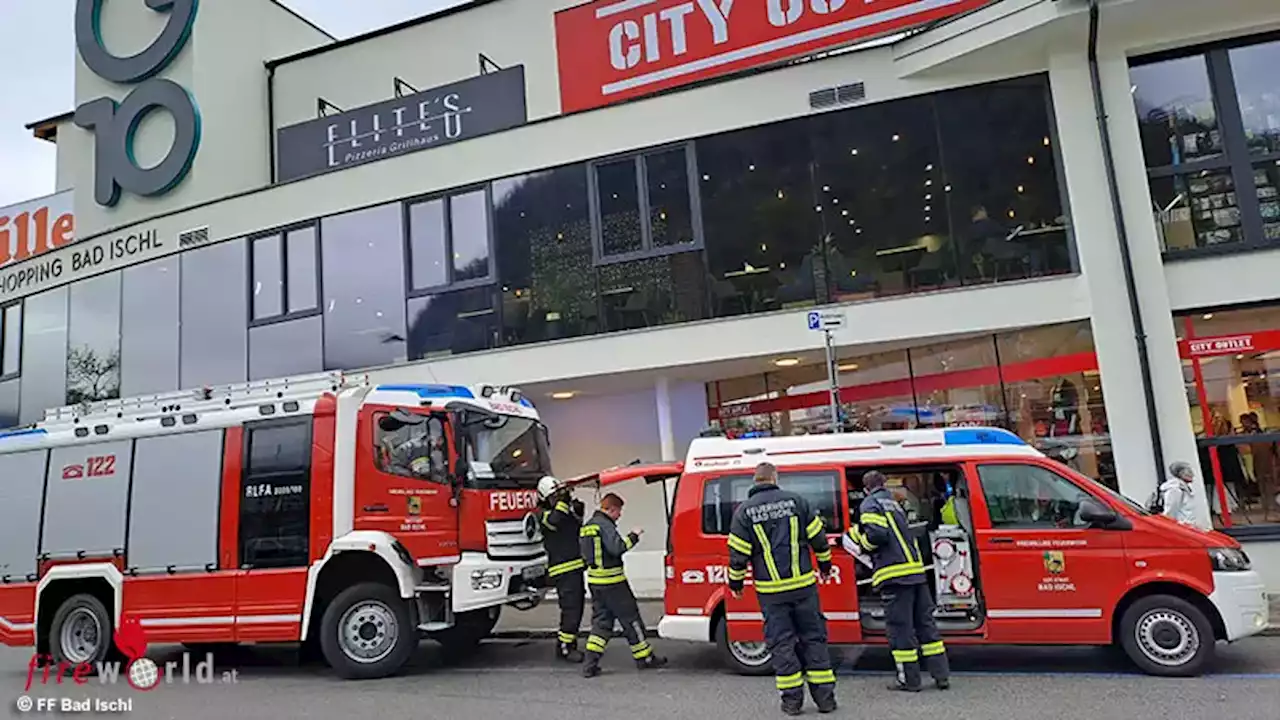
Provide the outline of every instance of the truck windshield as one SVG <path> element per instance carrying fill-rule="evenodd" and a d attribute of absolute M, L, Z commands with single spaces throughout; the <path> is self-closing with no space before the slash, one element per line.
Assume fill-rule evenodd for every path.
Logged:
<path fill-rule="evenodd" d="M 510 416 L 503 416 L 485 422 L 470 424 L 463 429 L 467 458 L 471 468 L 467 483 L 475 487 L 534 487 L 540 478 L 551 473 L 549 446 L 546 428 L 535 420 Z"/>

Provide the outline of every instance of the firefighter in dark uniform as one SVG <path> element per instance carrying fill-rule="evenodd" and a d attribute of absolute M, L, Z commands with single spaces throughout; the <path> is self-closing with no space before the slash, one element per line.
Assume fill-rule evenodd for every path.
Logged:
<path fill-rule="evenodd" d="M 887 627 L 889 644 L 897 669 L 897 678 L 889 689 L 916 692 L 921 690 L 921 659 L 925 663 L 938 688 L 944 690 L 950 688 L 949 667 L 944 645 L 933 615 L 934 605 L 926 584 L 927 576 L 920 552 L 911 534 L 906 515 L 885 486 L 887 477 L 877 471 L 869 471 L 863 479 L 867 495 L 860 505 L 857 520 L 848 531 L 848 538 L 871 556 L 873 563 L 872 585 L 879 590 L 887 605 Z"/>
<path fill-rule="evenodd" d="M 555 587 L 560 611 L 560 621 L 556 649 L 556 658 L 575 663 L 582 663 L 583 655 L 577 646 L 577 636 L 581 625 L 585 601 L 585 589 L 583 575 L 585 564 L 580 552 L 579 537 L 585 509 L 581 501 L 571 498 L 569 489 L 554 477 L 546 476 L 539 481 L 537 488 L 540 507 L 539 515 L 544 547 L 548 557 L 548 577 Z"/>
<path fill-rule="evenodd" d="M 623 537 L 615 525 L 622 513 L 623 501 L 617 494 L 609 493 L 601 499 L 600 507 L 580 530 L 580 544 L 582 556 L 586 563 L 587 582 L 591 590 L 593 605 L 592 628 L 586 644 L 586 658 L 582 676 L 590 678 L 600 674 L 599 662 L 613 631 L 615 620 L 621 625 L 622 631 L 629 643 L 632 656 L 640 669 L 655 669 L 666 665 L 666 659 L 655 654 L 645 638 L 645 629 L 636 600 L 624 572 L 623 555 L 639 542 L 641 531 L 635 530 Z"/>
<path fill-rule="evenodd" d="M 764 462 L 755 469 L 755 485 L 732 517 L 729 539 L 729 588 L 735 598 L 740 598 L 750 564 L 754 587 L 764 617 L 766 642 L 772 657 L 783 712 L 789 715 L 802 714 L 805 682 L 820 713 L 830 713 L 837 708 L 834 673 L 830 661 L 825 620 L 821 610 L 813 557 L 822 577 L 831 571 L 832 556 L 822 522 L 802 496 L 778 488 L 776 467 Z"/>

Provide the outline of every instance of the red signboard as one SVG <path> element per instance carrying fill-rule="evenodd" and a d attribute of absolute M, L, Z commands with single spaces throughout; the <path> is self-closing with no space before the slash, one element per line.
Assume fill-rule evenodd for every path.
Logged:
<path fill-rule="evenodd" d="M 1204 357 L 1255 352 L 1254 335 L 1250 334 L 1191 339 L 1184 342 L 1186 350 L 1181 353 L 1184 357 Z"/>
<path fill-rule="evenodd" d="M 991 0 L 599 0 L 555 13 L 555 20 L 562 112 L 571 112 L 605 105 L 737 71 L 808 54 L 938 20 L 981 7 Z"/>

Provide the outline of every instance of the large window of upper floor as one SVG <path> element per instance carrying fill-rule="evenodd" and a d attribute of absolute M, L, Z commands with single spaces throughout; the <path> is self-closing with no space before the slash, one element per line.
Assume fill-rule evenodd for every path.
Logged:
<path fill-rule="evenodd" d="M 1280 246 L 1280 80 L 1272 70 L 1280 60 L 1280 35 L 1262 38 L 1249 38 L 1211 47 L 1186 50 L 1133 61 L 1129 72 L 1150 184 L 1154 214 L 1164 252 L 1175 255 Z"/>
<path fill-rule="evenodd" d="M 39 419 L 45 408 L 73 402 L 333 369 L 353 369 L 572 337 L 1073 272 L 1075 263 L 1046 77 L 1041 75 L 827 112 L 633 151 L 363 208 L 216 243 L 49 291 L 0 308 L 0 423 L 16 413 L 19 358 L 22 422 Z"/>

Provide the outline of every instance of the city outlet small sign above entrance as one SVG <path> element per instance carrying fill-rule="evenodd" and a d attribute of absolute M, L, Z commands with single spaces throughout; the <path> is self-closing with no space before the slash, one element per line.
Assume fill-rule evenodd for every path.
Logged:
<path fill-rule="evenodd" d="M 513 128 L 527 123 L 524 67 L 515 66 L 402 97 L 281 128 L 277 132 L 277 181 L 282 182 L 326 173 Z"/>

